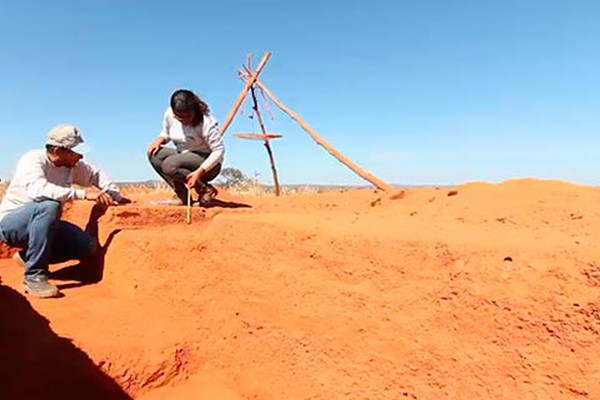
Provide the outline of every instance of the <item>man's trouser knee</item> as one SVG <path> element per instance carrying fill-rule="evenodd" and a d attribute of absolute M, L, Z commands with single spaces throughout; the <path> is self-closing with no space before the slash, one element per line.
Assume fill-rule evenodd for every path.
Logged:
<path fill-rule="evenodd" d="M 61 203 L 53 200 L 45 200 L 37 202 L 28 203 L 10 212 L 0 222 L 0 228 L 3 238 L 8 245 L 23 249 L 22 253 L 27 265 L 26 276 L 47 275 L 48 265 L 51 259 L 56 230 L 61 217 L 62 209 Z"/>

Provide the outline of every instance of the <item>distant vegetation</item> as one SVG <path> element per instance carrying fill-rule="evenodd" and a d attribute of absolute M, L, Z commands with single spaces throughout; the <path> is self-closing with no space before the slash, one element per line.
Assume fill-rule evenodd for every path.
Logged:
<path fill-rule="evenodd" d="M 250 178 L 244 174 L 241 170 L 234 168 L 229 167 L 223 169 L 220 174 L 218 178 L 216 183 L 226 188 L 230 188 L 235 187 L 246 185 L 253 183 L 253 179 Z"/>
<path fill-rule="evenodd" d="M 274 194 L 274 186 L 261 183 L 259 179 L 259 174 L 255 173 L 252 177 L 245 174 L 239 169 L 231 167 L 227 167 L 222 170 L 218 177 L 213 183 L 216 185 L 225 189 L 230 193 L 237 195 L 253 195 L 257 196 L 269 194 Z M 318 185 L 312 184 L 282 184 L 281 187 L 282 194 L 305 193 L 316 193 L 336 191 L 344 192 L 350 189 L 364 188 L 369 186 Z M 128 193 L 167 192 L 172 191 L 164 181 L 155 180 L 140 182 L 119 182 L 119 186 L 128 191 Z"/>
<path fill-rule="evenodd" d="M 260 183 L 257 173 L 253 178 L 248 176 L 238 169 L 229 167 L 223 169 L 215 183 L 227 189 L 230 193 L 242 195 L 255 195 L 274 194 L 275 191 L 273 186 Z M 297 185 L 284 185 L 280 185 L 282 194 L 303 193 L 314 193 L 339 190 L 345 191 L 347 187 L 337 186 L 311 185 L 307 184 Z"/>
<path fill-rule="evenodd" d="M 254 177 L 247 176 L 240 169 L 229 167 L 223 169 L 214 183 L 219 186 L 225 188 L 228 192 L 238 195 L 259 195 L 274 194 L 274 186 L 260 183 L 257 173 Z M 150 180 L 139 182 L 119 182 L 118 185 L 125 191 L 130 194 L 154 192 L 162 192 L 169 193 L 172 191 L 165 182 L 158 180 Z M 345 191 L 352 188 L 360 188 L 360 186 L 310 185 L 312 184 L 305 184 L 285 185 L 281 185 L 282 194 L 307 193 L 315 193 L 335 191 Z M 2 198 L 9 182 L 3 181 L 0 184 L 0 199 Z"/>

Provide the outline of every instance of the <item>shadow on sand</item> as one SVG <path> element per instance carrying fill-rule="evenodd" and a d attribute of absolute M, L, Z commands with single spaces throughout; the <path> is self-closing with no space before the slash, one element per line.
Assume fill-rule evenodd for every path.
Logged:
<path fill-rule="evenodd" d="M 213 199 L 210 203 L 202 206 L 204 208 L 214 208 L 218 207 L 223 208 L 252 208 L 252 206 L 248 204 L 244 203 L 234 202 L 229 202 L 217 199 Z"/>
<path fill-rule="evenodd" d="M 0 280 L 0 398 L 7 400 L 37 400 L 41 399 L 80 400 L 103 400 L 107 399 L 133 400 L 113 379 L 108 376 L 82 351 L 69 340 L 59 336 L 50 329 L 48 320 L 36 312 L 22 295 L 10 288 L 2 285 Z"/>
<path fill-rule="evenodd" d="M 90 259 L 82 260 L 77 264 L 64 267 L 56 271 L 50 272 L 50 278 L 55 280 L 74 281 L 79 282 L 60 284 L 58 286 L 61 290 L 93 284 L 100 282 L 103 278 L 106 253 L 115 236 L 122 230 L 120 229 L 115 229 L 111 231 L 103 245 L 99 245 L 94 257 Z M 92 207 L 88 221 L 84 230 L 93 237 L 95 241 L 99 244 L 99 220 L 106 212 L 107 208 L 97 204 Z"/>

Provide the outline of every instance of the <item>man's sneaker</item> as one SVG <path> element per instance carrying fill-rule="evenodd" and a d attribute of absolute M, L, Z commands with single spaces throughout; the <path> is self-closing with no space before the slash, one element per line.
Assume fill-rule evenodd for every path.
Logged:
<path fill-rule="evenodd" d="M 24 269 L 27 269 L 27 265 L 26 263 L 21 256 L 19 251 L 18 251 L 12 256 L 13 260 L 16 264 Z"/>
<path fill-rule="evenodd" d="M 25 292 L 35 297 L 43 298 L 47 298 L 58 297 L 60 293 L 59 289 L 54 285 L 48 282 L 47 276 L 39 276 L 37 277 L 25 278 L 23 283 Z"/>

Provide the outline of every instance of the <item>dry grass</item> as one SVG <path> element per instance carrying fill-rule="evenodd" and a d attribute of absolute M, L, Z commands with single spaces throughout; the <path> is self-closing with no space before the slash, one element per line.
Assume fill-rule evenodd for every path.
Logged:
<path fill-rule="evenodd" d="M 241 196 L 257 196 L 255 197 L 274 195 L 274 188 L 260 183 L 256 180 L 249 180 L 239 184 L 228 186 L 216 185 L 232 195 Z M 142 183 L 138 184 L 130 184 L 119 187 L 124 195 L 135 195 L 158 194 L 168 196 L 173 194 L 172 190 L 165 182 L 155 182 L 151 184 Z M 340 190 L 344 189 L 319 187 L 308 185 L 295 185 L 293 186 L 283 186 L 281 189 L 283 195 L 290 195 L 302 193 L 318 193 L 323 191 Z"/>
<path fill-rule="evenodd" d="M 152 194 L 160 194 L 168 197 L 173 194 L 172 190 L 165 182 L 154 182 L 150 184 L 145 183 L 123 185 L 119 188 L 125 196 Z M 250 180 L 240 184 L 227 187 L 222 187 L 228 192 L 237 196 L 263 196 L 274 195 L 274 188 L 263 184 L 255 180 Z M 346 189 L 342 188 L 324 187 L 320 187 L 308 185 L 296 185 L 292 186 L 281 186 L 282 195 L 307 194 L 312 194 L 327 191 L 345 191 Z M 0 200 L 1 200 L 9 183 L 3 182 L 0 185 Z"/>
<path fill-rule="evenodd" d="M 142 195 L 151 193 L 162 194 L 172 194 L 172 189 L 164 182 L 160 182 L 156 181 L 151 184 L 144 183 L 136 184 L 121 185 L 120 188 L 121 192 L 125 195 Z"/>
<path fill-rule="evenodd" d="M 228 192 L 236 195 L 245 196 L 243 195 L 258 196 L 273 195 L 275 191 L 274 187 L 265 185 L 255 180 L 249 180 L 249 181 L 234 185 L 226 188 Z M 296 185 L 292 186 L 281 186 L 281 195 L 290 195 L 302 193 L 317 193 L 321 191 L 321 188 L 308 185 Z"/>

